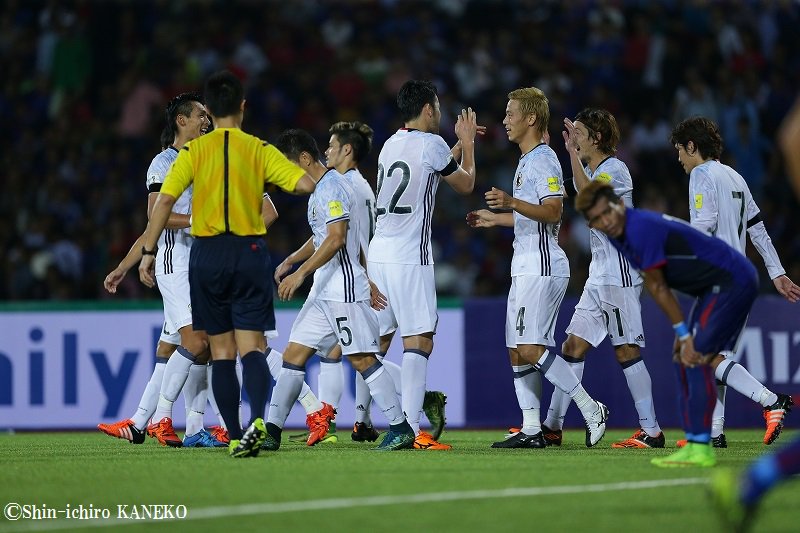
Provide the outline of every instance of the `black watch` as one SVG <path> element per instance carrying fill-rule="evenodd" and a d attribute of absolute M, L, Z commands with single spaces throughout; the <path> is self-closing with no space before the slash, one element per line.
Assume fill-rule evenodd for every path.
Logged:
<path fill-rule="evenodd" d="M 142 250 L 141 251 L 142 255 L 148 255 L 155 256 L 157 253 L 157 248 L 152 250 L 147 250 L 145 246 L 142 246 Z"/>

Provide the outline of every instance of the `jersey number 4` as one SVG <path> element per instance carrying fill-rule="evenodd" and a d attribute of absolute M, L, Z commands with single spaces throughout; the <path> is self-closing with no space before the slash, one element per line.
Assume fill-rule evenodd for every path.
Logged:
<path fill-rule="evenodd" d="M 400 182 L 391 197 L 387 206 L 378 205 L 377 210 L 377 215 L 380 216 L 387 213 L 404 215 L 412 213 L 412 207 L 409 205 L 397 205 L 402 195 L 405 191 L 410 181 L 410 169 L 407 163 L 403 161 L 395 161 L 389 168 L 385 174 L 383 165 L 379 164 L 378 168 L 377 183 L 377 195 L 380 200 L 381 190 L 384 184 L 385 175 L 392 176 L 394 171 L 400 170 Z"/>

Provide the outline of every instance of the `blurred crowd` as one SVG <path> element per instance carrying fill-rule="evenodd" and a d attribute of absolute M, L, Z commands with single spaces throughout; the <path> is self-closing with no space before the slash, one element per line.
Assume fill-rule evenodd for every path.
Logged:
<path fill-rule="evenodd" d="M 443 115 L 441 134 L 452 144 L 455 116 L 462 107 L 472 106 L 487 131 L 476 147 L 478 177 L 475 192 L 463 199 L 441 185 L 433 228 L 439 295 L 476 296 L 504 294 L 509 284 L 512 232 L 508 230 L 471 231 L 464 222 L 467 211 L 483 206 L 483 193 L 492 186 L 509 190 L 519 151 L 508 141 L 501 123 L 509 90 L 532 85 L 543 89 L 551 103 L 550 143 L 562 159 L 567 180 L 571 175 L 561 133 L 563 119 L 588 106 L 605 107 L 615 114 L 623 135 L 617 154 L 633 171 L 636 205 L 688 218 L 688 181 L 668 140 L 671 129 L 681 118 L 701 114 L 718 121 L 725 143 L 723 160 L 744 175 L 762 210 L 762 216 L 790 277 L 800 281 L 800 220 L 774 140 L 777 127 L 798 93 L 800 5 L 790 0 L 744 2 L 583 0 L 565 2 L 537 0 L 181 1 L 5 0 L 0 6 L 0 107 L 2 158 L 0 300 L 104 298 L 102 281 L 146 226 L 145 171 L 159 148 L 166 101 L 183 90 L 201 91 L 204 79 L 213 71 L 227 67 L 246 81 L 247 101 L 244 129 L 269 141 L 290 126 L 309 130 L 325 150 L 329 125 L 338 120 L 362 120 L 375 129 L 375 147 L 361 170 L 374 186 L 377 155 L 383 141 L 401 126 L 394 99 L 401 84 L 409 78 L 432 79 L 439 89 Z M 275 191 L 273 198 L 281 216 L 267 236 L 276 263 L 307 239 L 305 200 Z M 571 261 L 571 292 L 580 292 L 588 270 L 588 230 L 567 199 L 560 241 Z M 158 298 L 158 294 L 143 287 L 133 271 L 120 288 L 123 297 Z M 775 292 L 767 278 L 761 289 Z M 765 276 L 757 253 L 751 257 Z"/>

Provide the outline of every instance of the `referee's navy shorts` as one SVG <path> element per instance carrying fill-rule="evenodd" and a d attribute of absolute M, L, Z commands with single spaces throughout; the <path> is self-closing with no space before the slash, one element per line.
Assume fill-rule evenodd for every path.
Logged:
<path fill-rule="evenodd" d="M 263 236 L 217 235 L 219 236 L 196 238 L 190 250 L 189 274 L 193 327 L 197 330 L 204 330 L 211 336 L 234 330 L 266 331 L 275 329 L 275 319 L 273 303 L 272 270 L 270 259 Z"/>
<path fill-rule="evenodd" d="M 708 292 L 698 298 L 690 314 L 688 326 L 694 337 L 694 346 L 696 351 L 702 354 L 715 354 L 725 351 L 734 351 L 744 328 L 751 308 L 758 294 L 758 281 L 753 268 L 752 276 L 744 275 L 735 280 L 732 286 L 718 288 Z"/>

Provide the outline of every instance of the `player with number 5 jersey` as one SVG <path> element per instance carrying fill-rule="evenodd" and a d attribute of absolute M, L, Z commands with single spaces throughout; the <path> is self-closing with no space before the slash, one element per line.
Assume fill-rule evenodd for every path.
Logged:
<path fill-rule="evenodd" d="M 381 352 L 386 352 L 394 334 L 398 330 L 403 339 L 402 382 L 402 404 L 409 421 L 417 436 L 414 447 L 418 449 L 450 449 L 448 445 L 440 444 L 429 434 L 420 431 L 419 424 L 426 388 L 428 359 L 433 349 L 433 338 L 438 320 L 431 240 L 431 229 L 436 192 L 442 178 L 459 194 L 469 194 L 473 190 L 475 179 L 474 139 L 478 129 L 475 113 L 470 109 L 462 110 L 454 127 L 458 142 L 451 150 L 439 134 L 441 115 L 436 87 L 430 81 L 410 80 L 401 87 L 396 100 L 405 125 L 388 139 L 381 150 L 378 161 L 377 219 L 375 233 L 369 247 L 368 260 L 370 277 L 388 300 L 387 308 L 378 313 L 381 333 Z"/>

